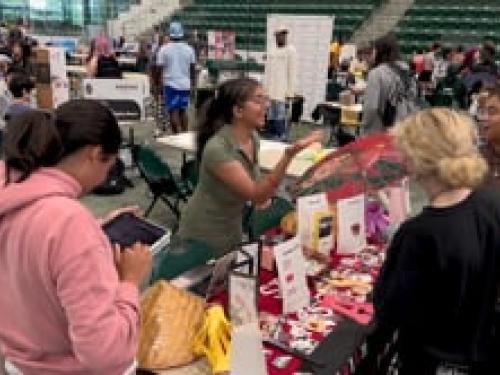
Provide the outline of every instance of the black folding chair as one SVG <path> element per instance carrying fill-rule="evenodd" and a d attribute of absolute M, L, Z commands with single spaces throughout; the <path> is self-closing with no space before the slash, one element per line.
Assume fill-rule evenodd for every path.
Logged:
<path fill-rule="evenodd" d="M 140 146 L 135 146 L 133 151 L 134 159 L 141 176 L 145 181 L 154 197 L 145 213 L 146 218 L 160 198 L 169 208 L 173 212 L 178 220 L 180 216 L 179 203 L 181 201 L 187 202 L 188 197 L 191 193 L 191 191 L 184 181 L 175 177 L 167 163 L 163 161 L 158 154 L 154 150 L 147 146 L 142 145 Z"/>

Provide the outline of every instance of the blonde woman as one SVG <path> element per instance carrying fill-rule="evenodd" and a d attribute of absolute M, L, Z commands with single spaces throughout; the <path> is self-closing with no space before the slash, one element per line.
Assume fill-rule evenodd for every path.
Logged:
<path fill-rule="evenodd" d="M 487 164 L 477 151 L 474 129 L 469 119 L 448 109 L 436 108 L 417 113 L 396 126 L 392 131 L 398 146 L 406 157 L 410 174 L 428 195 L 430 203 L 420 214 L 404 223 L 397 232 L 388 250 L 387 259 L 381 271 L 374 293 L 377 321 L 382 329 L 395 330 L 399 333 L 397 345 L 399 361 L 399 374 L 497 374 L 493 364 L 495 346 L 494 323 L 500 260 L 500 196 L 495 191 L 478 188 L 487 172 Z"/>

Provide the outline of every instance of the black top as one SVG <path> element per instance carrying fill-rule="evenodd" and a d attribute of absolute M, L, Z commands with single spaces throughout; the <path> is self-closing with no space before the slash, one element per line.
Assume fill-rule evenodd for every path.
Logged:
<path fill-rule="evenodd" d="M 113 56 L 100 56 L 98 59 L 96 78 L 122 78 L 122 74 L 117 61 Z"/>
<path fill-rule="evenodd" d="M 423 212 L 403 224 L 395 236 L 388 250 L 387 256 L 374 291 L 374 299 L 377 321 L 381 326 L 399 329 L 399 350 L 402 357 L 426 355 L 441 361 L 470 365 L 482 363 L 491 359 L 493 347 L 494 334 L 495 302 L 497 298 L 497 285 L 499 280 L 500 248 L 500 194 L 492 190 L 480 189 L 458 204 L 445 208 L 425 207 Z"/>

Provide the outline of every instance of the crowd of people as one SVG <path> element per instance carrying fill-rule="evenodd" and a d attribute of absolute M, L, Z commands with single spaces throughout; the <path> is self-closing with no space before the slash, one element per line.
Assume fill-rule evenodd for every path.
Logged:
<path fill-rule="evenodd" d="M 397 40 L 393 34 L 389 34 L 369 43 L 358 46 L 357 56 L 348 60 L 341 60 L 341 52 L 343 43 L 341 38 L 332 43 L 330 50 L 331 58 L 329 76 L 340 83 L 343 88 L 350 90 L 361 99 L 363 106 L 363 132 L 368 133 L 380 130 L 393 125 L 395 121 L 400 120 L 418 109 L 434 106 L 445 106 L 460 110 L 470 111 L 473 116 L 477 116 L 478 106 L 478 99 L 485 90 L 496 83 L 500 76 L 500 71 L 496 61 L 497 56 L 495 43 L 488 40 L 483 42 L 479 47 L 473 46 L 466 49 L 461 45 L 434 43 L 428 48 L 415 51 L 407 62 L 401 54 Z M 356 77 L 366 82 L 366 86 L 360 89 L 355 85 Z"/>
<path fill-rule="evenodd" d="M 8 29 L 4 23 L 0 24 L 0 148 L 2 144 L 3 132 L 6 120 L 14 117 L 28 109 L 34 107 L 34 99 L 32 95 L 35 84 L 33 73 L 33 67 L 31 61 L 32 50 L 37 44 L 36 40 L 32 39 L 29 32 L 29 27 L 20 20 L 12 27 Z"/>
<path fill-rule="evenodd" d="M 452 48 L 435 43 L 429 50 L 416 52 L 409 63 L 402 61 L 396 39 L 389 34 L 360 49 L 353 61 L 339 61 L 342 40 L 332 47 L 331 77 L 344 74 L 366 78 L 366 87 L 358 88 L 351 76 L 342 83 L 363 101 L 363 136 L 376 132 L 390 132 L 405 161 L 408 175 L 422 187 L 430 202 L 421 213 L 403 223 L 388 246 L 387 256 L 373 293 L 377 327 L 390 338 L 396 330 L 399 374 L 498 374 L 499 325 L 497 307 L 500 282 L 500 89 L 493 42 L 484 42 L 479 49 Z M 151 265 L 151 255 L 146 246 L 137 244 L 125 249 L 113 248 L 100 227 L 118 212 L 97 220 L 79 199 L 105 180 L 118 155 L 123 135 L 110 108 L 94 100 L 70 100 L 51 112 L 33 109 L 31 95 L 35 84 L 29 59 L 34 43 L 22 22 L 10 30 L 0 27 L 0 90 L 8 91 L 9 101 L 2 116 L 6 123 L 0 166 L 0 313 L 0 352 L 6 357 L 11 370 L 27 374 L 79 373 L 126 374 L 135 372 L 139 314 L 139 287 Z M 261 175 L 258 162 L 260 132 L 285 140 L 287 100 L 295 94 L 296 49 L 287 43 L 288 29 L 280 25 L 274 32 L 277 47 L 269 53 L 264 82 L 248 78 L 232 79 L 222 83 L 199 115 L 196 140 L 199 181 L 182 214 L 177 237 L 205 241 L 220 257 L 242 241 L 242 213 L 249 201 L 257 208 L 267 206 L 283 181 L 288 166 L 298 152 L 322 139 L 322 132 L 313 132 L 287 146 L 283 155 L 271 172 Z M 182 24 L 172 21 L 165 38 L 156 29 L 151 46 L 142 53 L 151 73 L 153 93 L 163 98 L 173 132 L 188 130 L 187 110 L 195 77 L 195 50 L 185 42 Z M 121 78 L 121 71 L 110 41 L 99 35 L 92 42 L 85 64 L 90 78 Z M 453 97 L 452 108 L 433 107 L 442 95 Z"/>

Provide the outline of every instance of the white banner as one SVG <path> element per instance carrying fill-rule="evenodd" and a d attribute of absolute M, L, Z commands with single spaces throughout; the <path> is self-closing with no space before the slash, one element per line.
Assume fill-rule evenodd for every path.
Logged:
<path fill-rule="evenodd" d="M 267 19 L 267 49 L 268 53 L 276 44 L 274 32 L 279 26 L 284 26 L 288 28 L 288 44 L 294 46 L 297 52 L 297 83 L 296 94 L 304 96 L 303 119 L 312 121 L 311 115 L 317 104 L 325 101 L 328 75 L 329 53 L 329 48 L 334 22 L 334 16 L 296 15 L 270 14 Z"/>

